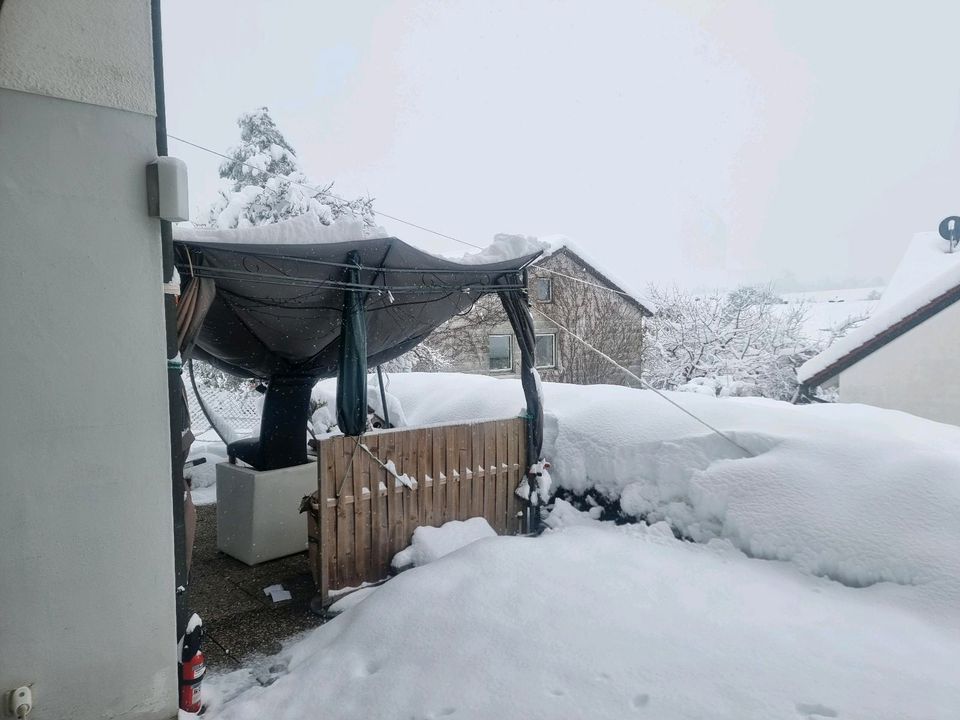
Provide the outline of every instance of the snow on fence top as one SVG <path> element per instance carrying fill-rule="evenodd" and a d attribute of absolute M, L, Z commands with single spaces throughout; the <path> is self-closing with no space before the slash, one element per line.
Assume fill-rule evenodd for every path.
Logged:
<path fill-rule="evenodd" d="M 812 358 L 798 369 L 797 373 L 800 383 L 823 382 L 829 379 L 832 368 L 869 342 L 880 336 L 908 317 L 926 307 L 945 294 L 960 287 L 960 251 L 950 253 L 948 243 L 934 231 L 915 235 L 873 315 L 856 330 L 839 339 L 823 352 Z"/>

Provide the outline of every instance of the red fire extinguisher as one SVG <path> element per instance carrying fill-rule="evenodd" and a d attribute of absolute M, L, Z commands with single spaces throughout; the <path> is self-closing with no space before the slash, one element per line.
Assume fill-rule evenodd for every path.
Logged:
<path fill-rule="evenodd" d="M 180 708 L 186 712 L 199 713 L 202 707 L 201 694 L 201 683 L 206 670 L 204 658 L 201 647 L 202 643 L 202 622 L 197 614 L 193 614 L 188 623 L 182 644 L 181 661 L 179 665 Z"/>

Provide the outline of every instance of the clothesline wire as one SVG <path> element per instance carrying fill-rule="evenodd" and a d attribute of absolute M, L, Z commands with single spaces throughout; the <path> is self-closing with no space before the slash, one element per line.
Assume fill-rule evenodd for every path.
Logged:
<path fill-rule="evenodd" d="M 659 390 L 566 327 L 551 318 L 538 308 L 532 307 L 535 311 L 592 351 L 597 354 L 664 400 L 752 458 L 753 453 L 717 428 L 674 401 Z M 168 133 L 169 138 L 232 162 L 236 162 L 276 179 L 284 180 L 318 194 L 324 192 L 334 199 L 348 205 L 348 201 L 326 189 L 320 188 L 286 178 L 275 173 L 270 173 L 249 163 L 241 161 L 202 145 Z M 382 211 L 378 209 L 377 214 L 400 223 L 478 250 L 485 249 L 480 246 L 425 226 Z M 634 296 L 627 292 L 588 281 L 542 266 L 537 266 L 540 270 L 589 286 L 633 298 Z M 277 194 L 275 189 L 263 187 Z M 382 290 L 388 288 L 376 288 Z"/>
<path fill-rule="evenodd" d="M 286 178 L 275 173 L 271 173 L 244 161 L 239 161 L 225 154 L 195 142 L 168 133 L 167 137 L 174 140 L 229 161 L 236 162 L 276 179 L 281 179 L 304 188 L 314 193 L 326 192 L 329 196 L 346 204 L 350 204 L 347 200 L 333 193 L 328 189 L 320 188 Z M 478 250 L 483 250 L 483 247 L 448 234 L 385 212 L 378 208 L 374 213 L 400 223 Z M 555 270 L 538 265 L 538 269 L 582 284 L 636 299 L 631 293 L 584 280 Z M 278 196 L 278 191 L 271 188 L 263 187 Z"/>
<path fill-rule="evenodd" d="M 292 276 L 267 274 L 222 268 L 195 267 L 193 271 L 195 277 L 230 280 L 249 278 L 258 283 L 315 288 L 325 287 L 343 289 L 361 290 L 377 293 L 382 292 L 423 293 L 427 294 L 448 293 L 452 290 L 463 292 L 492 293 L 507 290 L 525 290 L 523 285 L 464 284 L 460 285 L 411 285 L 405 286 L 361 284 L 335 280 L 322 280 Z M 187 271 L 187 263 L 177 263 L 177 268 Z"/>
<path fill-rule="evenodd" d="M 571 275 L 563 273 L 538 264 L 537 269 L 595 288 L 618 294 L 636 300 L 636 296 L 631 293 L 581 279 Z"/>
<path fill-rule="evenodd" d="M 385 273 L 435 275 L 452 274 L 488 276 L 512 271 L 492 271 L 487 267 L 472 268 L 468 266 L 463 266 L 451 268 L 399 268 L 393 267 L 385 268 L 380 266 L 322 260 L 315 258 L 309 258 L 271 252 L 261 252 L 233 247 L 217 247 L 213 251 L 220 253 L 254 257 L 265 261 L 278 260 L 286 260 L 300 264 L 315 265 L 342 268 L 355 268 L 361 271 L 368 271 L 380 273 Z M 195 246 L 204 246 L 200 249 L 212 249 L 201 239 L 182 241 L 189 248 Z"/>
<path fill-rule="evenodd" d="M 349 204 L 347 200 L 329 191 L 329 189 L 320 188 L 287 178 L 264 170 L 244 161 L 238 161 L 234 158 L 202 145 L 168 133 L 167 137 L 200 150 L 204 151 L 232 162 L 236 162 L 276 179 L 281 179 L 316 193 L 324 192 L 338 201 Z M 401 223 L 482 251 L 485 248 L 474 244 L 390 214 L 378 209 L 376 214 Z M 276 194 L 271 188 L 263 188 L 270 190 Z"/>
<path fill-rule="evenodd" d="M 667 396 L 648 382 L 622 365 L 568 328 L 555 320 L 534 305 L 532 309 L 561 330 L 565 332 L 595 353 L 660 397 L 688 416 L 744 453 L 750 458 L 756 455 L 728 435 Z"/>

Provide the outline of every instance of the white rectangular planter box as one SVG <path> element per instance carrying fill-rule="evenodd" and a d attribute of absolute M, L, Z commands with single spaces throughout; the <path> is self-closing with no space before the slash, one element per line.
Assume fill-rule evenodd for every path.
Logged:
<path fill-rule="evenodd" d="M 219 463 L 216 468 L 217 522 L 217 543 L 218 549 L 247 564 L 252 565 L 307 550 L 306 523 L 298 510 L 303 497 L 316 491 L 318 486 L 317 465 L 314 461 L 302 465 L 263 472 L 226 462 Z"/>

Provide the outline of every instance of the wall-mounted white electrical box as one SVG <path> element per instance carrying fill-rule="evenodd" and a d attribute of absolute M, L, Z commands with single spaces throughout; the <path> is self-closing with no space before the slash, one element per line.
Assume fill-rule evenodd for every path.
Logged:
<path fill-rule="evenodd" d="M 147 188 L 148 212 L 150 216 L 173 222 L 189 220 L 188 184 L 186 164 L 178 158 L 163 156 L 147 165 Z"/>

